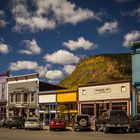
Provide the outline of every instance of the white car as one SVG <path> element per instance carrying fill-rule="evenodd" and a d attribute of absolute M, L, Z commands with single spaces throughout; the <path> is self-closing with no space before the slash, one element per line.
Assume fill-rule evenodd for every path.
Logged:
<path fill-rule="evenodd" d="M 43 128 L 43 123 L 38 119 L 40 118 L 34 118 L 30 117 L 32 118 L 27 118 L 27 120 L 25 122 L 25 130 L 32 129 L 37 129 L 42 130 Z"/>

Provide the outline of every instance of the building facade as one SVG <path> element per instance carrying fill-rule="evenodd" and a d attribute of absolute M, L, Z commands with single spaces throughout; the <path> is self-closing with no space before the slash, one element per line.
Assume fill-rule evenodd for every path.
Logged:
<path fill-rule="evenodd" d="M 7 78 L 7 113 L 7 117 L 13 116 L 17 116 L 28 117 L 38 115 L 38 100 L 37 96 L 39 88 L 39 75 L 35 73 L 35 74 L 24 75 L 11 77 Z"/>
<path fill-rule="evenodd" d="M 132 54 L 131 52 L 132 59 L 132 115 L 135 116 L 136 114 L 140 114 L 140 60 L 139 62 L 140 58 L 140 42 L 135 42 L 132 47 Z"/>
<path fill-rule="evenodd" d="M 7 96 L 7 85 L 6 87 L 7 82 L 6 79 L 9 75 L 8 71 L 7 73 L 4 73 L 0 74 L 0 120 L 6 119 L 6 110 Z"/>
<path fill-rule="evenodd" d="M 39 101 L 39 112 L 41 120 L 45 123 L 43 124 L 49 124 L 49 123 L 51 119 L 56 117 L 57 104 L 56 99 L 56 91 L 41 91 L 41 93 L 40 91 L 38 95 Z"/>
<path fill-rule="evenodd" d="M 64 119 L 68 121 L 66 122 L 70 125 L 72 124 L 76 115 L 77 113 L 78 115 L 77 104 L 77 90 L 61 90 L 57 91 L 57 116 L 58 117 L 64 118 Z"/>
<path fill-rule="evenodd" d="M 92 116 L 97 117 L 107 110 L 113 110 L 111 109 L 118 110 L 122 110 L 120 109 L 126 110 L 127 114 L 130 115 L 131 113 L 131 97 L 130 93 L 131 89 L 131 85 L 130 81 L 119 81 L 117 82 L 108 83 L 102 84 L 94 84 L 79 86 L 78 89 L 78 114 L 88 114 Z"/>
<path fill-rule="evenodd" d="M 56 117 L 60 118 L 64 118 L 66 120 L 69 125 L 75 117 L 76 114 L 78 113 L 77 108 L 77 90 L 73 90 L 63 89 L 60 90 L 42 91 L 39 92 L 39 110 L 40 118 L 47 124 L 49 123 L 51 119 Z"/>

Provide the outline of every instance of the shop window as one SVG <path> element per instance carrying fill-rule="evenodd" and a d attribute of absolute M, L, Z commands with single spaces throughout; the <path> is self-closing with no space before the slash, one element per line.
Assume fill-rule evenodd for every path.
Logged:
<path fill-rule="evenodd" d="M 56 106 L 57 105 L 54 104 L 50 105 L 50 110 L 56 110 Z"/>
<path fill-rule="evenodd" d="M 88 114 L 92 116 L 94 116 L 94 104 L 82 104 L 81 107 L 81 114 Z"/>
<path fill-rule="evenodd" d="M 82 95 L 86 95 L 86 90 L 82 90 Z"/>
<path fill-rule="evenodd" d="M 45 110 L 48 111 L 49 111 L 49 105 L 45 105 Z"/>
<path fill-rule="evenodd" d="M 34 97 L 34 93 L 31 93 L 31 102 L 34 102 L 35 98 Z"/>
<path fill-rule="evenodd" d="M 125 110 L 127 113 L 127 102 L 120 102 L 116 103 L 112 103 L 112 110 Z"/>
<path fill-rule="evenodd" d="M 47 107 L 43 104 L 40 105 L 40 110 L 45 110 L 46 108 Z"/>
<path fill-rule="evenodd" d="M 70 110 L 76 110 L 76 104 L 72 103 L 74 104 L 70 104 Z"/>
<path fill-rule="evenodd" d="M 121 92 L 126 92 L 126 86 L 121 86 Z"/>
<path fill-rule="evenodd" d="M 65 109 L 68 110 L 69 110 L 69 104 L 65 104 Z"/>

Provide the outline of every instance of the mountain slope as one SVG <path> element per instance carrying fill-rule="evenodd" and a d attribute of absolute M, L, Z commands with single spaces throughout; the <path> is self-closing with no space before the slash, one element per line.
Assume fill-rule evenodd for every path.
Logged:
<path fill-rule="evenodd" d="M 103 55 L 100 55 L 94 56 L 87 58 L 85 58 L 78 63 L 75 70 L 74 70 L 72 74 L 61 81 L 60 81 L 58 85 L 61 86 L 63 86 L 69 88 L 77 88 L 78 85 L 85 84 L 93 82 L 98 83 L 103 82 L 107 82 L 119 80 L 126 80 L 131 79 L 131 54 L 107 54 Z"/>

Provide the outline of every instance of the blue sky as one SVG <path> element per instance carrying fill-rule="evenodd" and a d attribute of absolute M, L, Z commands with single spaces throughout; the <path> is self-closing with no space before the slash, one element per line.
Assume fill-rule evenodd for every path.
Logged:
<path fill-rule="evenodd" d="M 0 73 L 10 69 L 11 75 L 22 75 L 37 72 L 40 74 L 40 78 L 44 79 L 51 83 L 56 83 L 68 75 L 72 73 L 80 59 L 86 57 L 100 54 L 121 53 L 131 53 L 130 47 L 133 42 L 140 40 L 140 0 L 0 0 Z"/>

